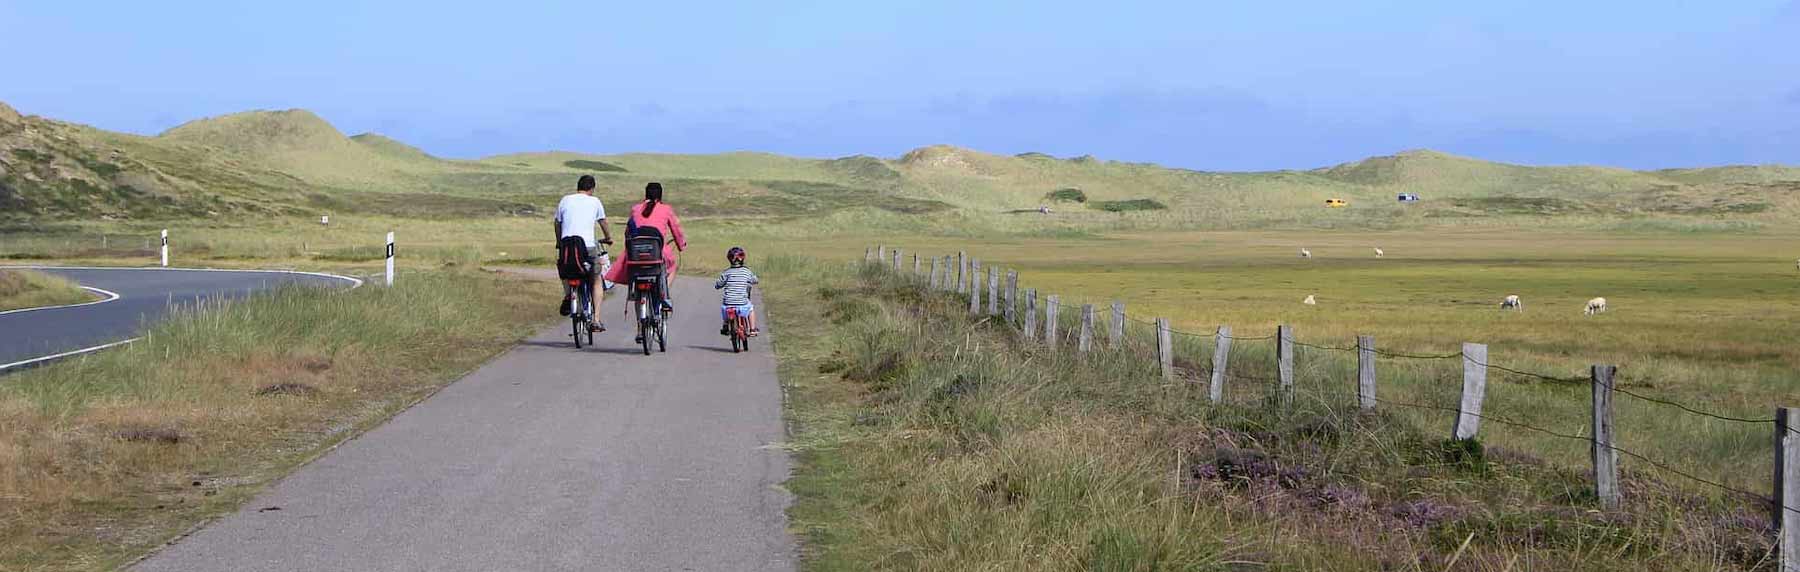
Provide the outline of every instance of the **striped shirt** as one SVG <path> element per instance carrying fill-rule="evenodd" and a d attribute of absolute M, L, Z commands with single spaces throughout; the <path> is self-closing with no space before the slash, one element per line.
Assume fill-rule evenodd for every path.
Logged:
<path fill-rule="evenodd" d="M 722 305 L 732 306 L 750 304 L 750 299 L 749 295 L 751 286 L 759 283 L 757 276 L 746 267 L 734 267 L 724 270 L 715 284 L 715 289 L 723 289 Z"/>

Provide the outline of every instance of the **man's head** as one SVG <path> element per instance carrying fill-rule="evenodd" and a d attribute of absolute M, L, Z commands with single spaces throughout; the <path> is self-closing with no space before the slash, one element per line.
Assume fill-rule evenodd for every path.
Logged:
<path fill-rule="evenodd" d="M 583 175 L 578 179 L 577 188 L 578 191 L 591 194 L 596 185 L 595 178 L 591 175 Z"/>

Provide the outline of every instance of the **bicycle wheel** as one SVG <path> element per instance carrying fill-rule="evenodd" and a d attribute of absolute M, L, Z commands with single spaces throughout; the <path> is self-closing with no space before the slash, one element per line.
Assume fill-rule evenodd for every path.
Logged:
<path fill-rule="evenodd" d="M 648 319 L 640 320 L 638 330 L 642 348 L 644 355 L 650 355 L 651 349 L 653 329 Z"/>
<path fill-rule="evenodd" d="M 572 326 L 572 336 L 576 350 L 582 348 L 582 321 L 578 314 L 572 314 L 571 320 Z"/>
<path fill-rule="evenodd" d="M 656 335 L 659 352 L 666 352 L 666 321 L 659 315 L 656 325 Z"/>
<path fill-rule="evenodd" d="M 740 318 L 739 334 L 742 338 L 742 342 L 743 350 L 747 353 L 750 349 L 750 338 L 748 335 L 748 320 Z"/>

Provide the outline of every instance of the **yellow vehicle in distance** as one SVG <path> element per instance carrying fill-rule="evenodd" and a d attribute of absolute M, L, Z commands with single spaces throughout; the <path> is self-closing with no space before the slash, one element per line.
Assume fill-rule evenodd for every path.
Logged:
<path fill-rule="evenodd" d="M 1331 198 L 1333 199 L 1326 199 L 1325 203 L 1328 208 L 1342 208 L 1347 207 L 1348 202 L 1343 199 Z"/>

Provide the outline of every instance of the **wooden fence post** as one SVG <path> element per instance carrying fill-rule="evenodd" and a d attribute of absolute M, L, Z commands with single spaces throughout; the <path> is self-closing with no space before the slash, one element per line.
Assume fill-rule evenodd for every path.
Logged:
<path fill-rule="evenodd" d="M 958 293 L 964 293 L 965 276 L 967 268 L 967 261 L 966 252 L 960 250 L 956 256 L 956 270 L 954 291 Z"/>
<path fill-rule="evenodd" d="M 930 276 L 929 281 L 929 288 L 933 290 L 937 289 L 939 286 L 940 264 L 939 266 L 940 259 L 934 256 L 931 260 Z"/>
<path fill-rule="evenodd" d="M 1294 371 L 1294 334 L 1292 325 L 1278 325 L 1277 332 L 1277 357 L 1279 392 L 1279 397 L 1283 404 L 1292 404 L 1295 386 Z"/>
<path fill-rule="evenodd" d="M 900 249 L 896 248 L 892 254 L 892 270 L 897 274 L 901 272 L 902 268 L 901 264 L 902 262 L 902 254 Z"/>
<path fill-rule="evenodd" d="M 1610 510 L 1618 508 L 1620 501 L 1620 493 L 1618 479 L 1617 452 L 1613 447 L 1613 424 L 1612 409 L 1613 381 L 1617 367 L 1609 365 L 1594 365 L 1591 370 L 1592 386 L 1592 444 L 1591 451 L 1597 496 L 1603 509 Z"/>
<path fill-rule="evenodd" d="M 1161 374 L 1164 380 L 1172 382 L 1175 378 L 1173 359 L 1173 349 L 1169 321 L 1164 318 L 1157 318 L 1155 322 L 1158 358 Z"/>
<path fill-rule="evenodd" d="M 1033 289 L 1025 289 L 1025 298 L 1024 336 L 1027 341 L 1032 341 L 1036 339 L 1037 329 L 1037 292 Z"/>
<path fill-rule="evenodd" d="M 1781 572 L 1800 572 L 1800 513 L 1795 509 L 1800 509 L 1800 408 L 1782 407 L 1776 409 L 1776 449 L 1774 493 L 1774 523 L 1778 535 L 1777 544 L 1779 562 L 1777 570 Z"/>
<path fill-rule="evenodd" d="M 1485 385 L 1487 377 L 1488 349 L 1486 344 L 1464 343 L 1462 348 L 1463 370 L 1463 384 L 1458 414 L 1453 430 L 1453 438 L 1457 440 L 1467 440 L 1476 438 L 1481 418 L 1482 405 L 1485 394 Z"/>
<path fill-rule="evenodd" d="M 914 253 L 912 256 L 912 260 L 913 274 L 916 276 L 921 273 L 921 261 L 918 254 Z"/>
<path fill-rule="evenodd" d="M 873 260 L 873 248 L 865 246 L 865 252 L 864 261 L 869 262 Z"/>
<path fill-rule="evenodd" d="M 980 316 L 982 307 L 981 302 L 981 288 L 969 288 L 969 304 L 968 308 L 970 316 Z"/>
<path fill-rule="evenodd" d="M 1209 400 L 1213 403 L 1220 403 L 1223 398 L 1223 391 L 1228 365 L 1230 347 L 1232 342 L 1231 329 L 1228 325 L 1220 325 L 1216 332 L 1215 350 L 1212 359 L 1211 382 L 1209 388 Z"/>
<path fill-rule="evenodd" d="M 951 283 L 953 270 L 951 266 L 952 258 L 949 254 L 943 257 L 944 275 L 940 285 L 941 288 L 947 291 L 955 289 Z"/>
<path fill-rule="evenodd" d="M 1364 410 L 1373 410 L 1376 406 L 1375 342 L 1373 336 L 1358 336 L 1358 395 L 1360 408 Z"/>
<path fill-rule="evenodd" d="M 1123 302 L 1113 301 L 1111 307 L 1111 320 L 1109 332 L 1109 347 L 1116 349 L 1122 347 L 1125 332 L 1126 320 L 1125 305 Z"/>
<path fill-rule="evenodd" d="M 886 253 L 887 251 L 885 245 L 878 245 L 875 260 L 878 263 L 886 261 Z"/>
<path fill-rule="evenodd" d="M 980 267 L 980 261 L 971 259 L 970 264 L 970 272 L 968 293 L 971 295 L 971 300 L 979 300 L 979 288 L 981 272 Z M 972 303 L 971 310 L 972 315 L 979 313 L 980 307 L 977 303 Z"/>
<path fill-rule="evenodd" d="M 1056 295 L 1048 295 L 1046 299 L 1045 314 L 1044 340 L 1047 345 L 1054 348 L 1058 345 L 1059 337 L 1059 320 L 1060 298 Z"/>
<path fill-rule="evenodd" d="M 999 289 L 1000 281 L 999 268 L 991 266 L 988 269 L 987 285 L 988 293 L 988 308 L 987 312 L 989 316 L 995 316 L 999 315 Z"/>
<path fill-rule="evenodd" d="M 1008 271 L 1006 274 L 1005 304 L 1003 310 L 1006 321 L 1010 324 L 1018 324 L 1017 310 L 1018 302 L 1018 275 L 1016 271 Z"/>
<path fill-rule="evenodd" d="M 1095 305 L 1091 304 L 1084 304 L 1082 308 L 1081 323 L 1078 338 L 1077 351 L 1081 353 L 1086 353 L 1091 351 L 1092 347 L 1092 343 L 1095 314 Z"/>

